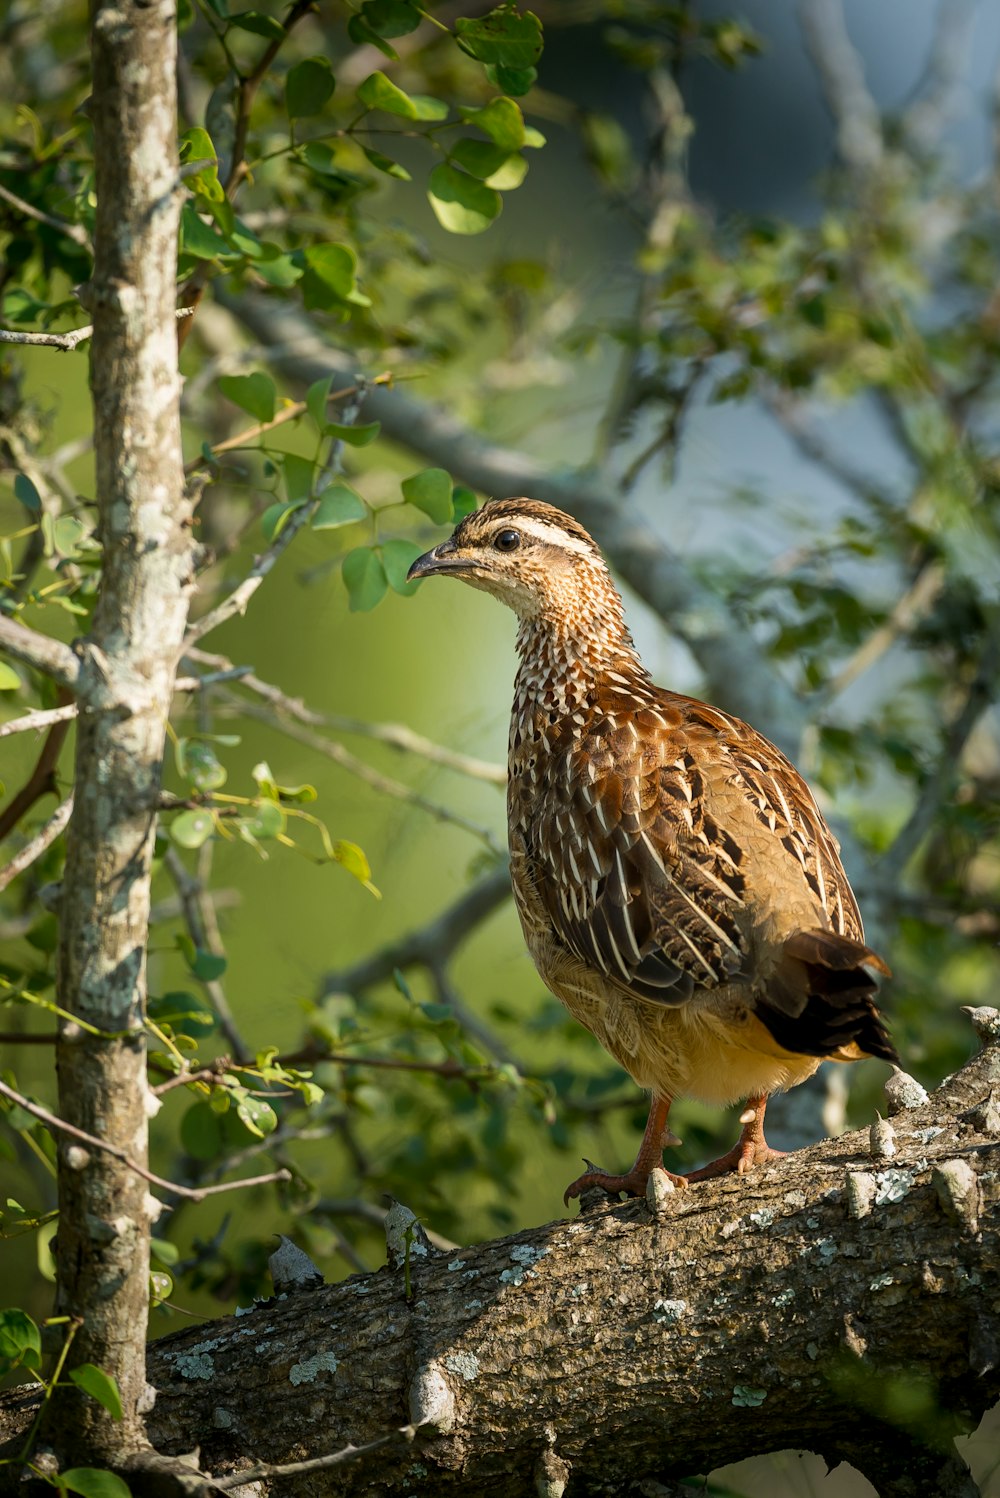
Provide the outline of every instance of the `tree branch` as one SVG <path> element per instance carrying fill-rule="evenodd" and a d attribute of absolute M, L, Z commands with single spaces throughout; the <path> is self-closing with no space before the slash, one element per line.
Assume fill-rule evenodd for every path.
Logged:
<path fill-rule="evenodd" d="M 950 1439 L 1000 1396 L 1000 1194 L 996 1182 L 1000 1013 L 980 1009 L 973 1017 L 988 1046 L 919 1107 L 890 1102 L 897 1153 L 888 1161 L 876 1154 L 867 1128 L 818 1145 L 753 1172 L 611 1205 L 484 1244 L 438 1253 L 424 1241 L 378 1272 L 256 1305 L 245 1316 L 176 1333 L 149 1348 L 148 1379 L 157 1391 L 149 1435 L 160 1448 L 190 1450 L 197 1432 L 204 1466 L 222 1478 L 246 1477 L 247 1450 L 270 1467 L 381 1439 L 402 1417 L 421 1427 L 413 1449 L 372 1451 L 365 1465 L 365 1487 L 391 1498 L 412 1490 L 416 1460 L 428 1490 L 447 1498 L 514 1498 L 563 1490 L 544 1485 L 547 1472 L 581 1496 L 607 1491 L 612 1450 L 614 1492 L 634 1498 L 756 1453 L 811 1445 L 831 1462 L 847 1460 L 893 1498 L 929 1492 L 972 1498 L 975 1488 Z M 356 1477 L 314 1469 L 280 1478 L 281 1498 L 325 1498 L 359 1491 Z M 30 1421 L 35 1397 L 15 1389 L 0 1397 L 0 1425 L 11 1447 Z"/>
<path fill-rule="evenodd" d="M 58 795 L 59 789 L 56 779 L 56 771 L 60 754 L 70 726 L 70 716 L 65 714 L 52 723 L 33 770 L 28 780 L 0 814 L 0 840 L 6 837 L 39 799 L 47 794 Z M 70 694 L 68 688 L 59 688 L 62 711 L 70 705 L 66 701 Z M 61 826 L 52 833 L 51 841 L 65 825 L 69 815 L 68 810 Z M 35 856 L 44 851 L 43 847 L 38 849 Z"/>
<path fill-rule="evenodd" d="M 80 674 L 80 661 L 72 649 L 61 642 L 25 626 L 16 620 L 0 614 L 0 652 L 43 673 L 58 683 L 71 689 L 76 687 Z"/>
<path fill-rule="evenodd" d="M 52 816 L 6 866 L 0 869 L 0 890 L 2 890 L 39 858 L 63 831 L 68 823 L 73 809 L 74 799 L 72 793 L 60 805 Z"/>
<path fill-rule="evenodd" d="M 382 426 L 384 435 L 453 473 L 469 486 L 489 495 L 527 494 L 572 512 L 592 533 L 624 580 L 689 648 L 705 674 L 713 699 L 757 724 L 788 754 L 795 755 L 807 720 L 806 706 L 766 659 L 750 632 L 736 619 L 716 594 L 702 584 L 642 518 L 627 508 L 588 472 L 554 470 L 528 454 L 497 445 L 466 427 L 441 408 L 415 401 L 400 390 L 371 390 L 366 409 Z M 246 295 L 235 301 L 220 292 L 217 298 L 267 347 L 295 343 L 295 355 L 280 352 L 273 361 L 288 380 L 305 385 L 332 372 L 339 378 L 352 374 L 348 356 L 326 345 L 306 316 L 271 299 Z"/>
<path fill-rule="evenodd" d="M 6 202 L 24 215 L 53 228 L 85 249 L 91 250 L 90 238 L 82 225 L 67 221 L 48 214 L 18 196 L 0 184 L 0 199 Z"/>
<path fill-rule="evenodd" d="M 0 1095 L 23 1109 L 55 1132 L 65 1135 L 118 1160 L 137 1176 L 173 1195 L 197 1202 L 209 1196 L 233 1190 L 291 1179 L 291 1172 L 284 1170 L 237 1181 L 192 1188 L 164 1179 L 130 1157 L 124 1149 L 83 1130 L 60 1118 L 47 1109 L 25 1097 L 0 1079 Z M 84 1170 L 89 1163 L 89 1159 L 77 1158 L 71 1162 L 70 1168 Z"/>
<path fill-rule="evenodd" d="M 836 128 L 837 150 L 845 166 L 860 177 L 867 177 L 881 162 L 883 154 L 882 126 L 878 108 L 865 81 L 862 61 L 849 38 L 841 0 L 800 0 L 799 13 L 806 46 L 816 69 L 827 104 Z"/>

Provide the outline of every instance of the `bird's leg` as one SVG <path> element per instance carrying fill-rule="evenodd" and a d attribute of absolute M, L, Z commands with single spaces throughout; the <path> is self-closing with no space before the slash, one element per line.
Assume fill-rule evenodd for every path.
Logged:
<path fill-rule="evenodd" d="M 726 1154 L 702 1168 L 687 1174 L 687 1181 L 694 1182 L 718 1176 L 734 1171 L 742 1175 L 771 1160 L 782 1157 L 786 1152 L 773 1149 L 767 1144 L 764 1134 L 764 1117 L 767 1099 L 765 1095 L 749 1098 L 740 1119 L 744 1126 L 739 1141 Z"/>
<path fill-rule="evenodd" d="M 625 1192 L 632 1196 L 644 1196 L 649 1175 L 654 1168 L 662 1165 L 662 1151 L 667 1144 L 680 1142 L 668 1129 L 668 1117 L 672 1099 L 653 1095 L 644 1134 L 635 1160 L 629 1171 L 621 1175 L 612 1175 L 596 1169 L 586 1172 L 569 1185 L 564 1194 L 564 1202 L 568 1205 L 570 1199 L 593 1187 L 598 1187 L 611 1194 Z M 683 1187 L 686 1183 L 685 1177 L 666 1172 L 675 1186 Z"/>

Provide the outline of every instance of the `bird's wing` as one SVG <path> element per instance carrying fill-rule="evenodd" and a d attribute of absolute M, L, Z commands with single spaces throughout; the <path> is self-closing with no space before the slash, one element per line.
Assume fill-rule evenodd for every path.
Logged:
<path fill-rule="evenodd" d="M 623 991 L 669 1005 L 684 1003 L 699 991 L 709 991 L 753 973 L 759 904 L 780 900 L 782 878 L 794 884 L 799 906 L 816 906 L 816 924 L 860 937 L 860 920 L 831 836 L 804 782 L 780 752 L 744 724 L 702 704 L 665 693 L 655 706 L 621 715 L 612 713 L 564 760 L 562 771 L 528 836 L 537 887 L 561 942 Z M 747 874 L 760 872 L 760 839 L 766 840 L 766 862 L 775 864 L 777 887 L 756 890 Z"/>

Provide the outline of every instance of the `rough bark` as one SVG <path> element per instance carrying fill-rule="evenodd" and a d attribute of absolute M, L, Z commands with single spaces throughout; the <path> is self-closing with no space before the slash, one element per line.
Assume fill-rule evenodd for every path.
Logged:
<path fill-rule="evenodd" d="M 189 510 L 185 500 L 180 435 L 174 275 L 180 197 L 176 148 L 175 71 L 176 26 L 173 0 L 97 0 L 92 19 L 93 92 L 90 109 L 95 141 L 97 203 L 94 274 L 86 295 L 94 320 L 91 366 L 97 486 L 104 569 L 91 633 L 74 647 L 79 660 L 75 808 L 69 827 L 61 909 L 58 978 L 60 1004 L 80 1021 L 62 1021 L 57 1044 L 59 1112 L 70 1124 L 105 1139 L 142 1163 L 147 1150 L 144 1008 L 150 872 L 166 723 L 187 612 L 192 566 Z M 151 1202 L 145 1182 L 114 1157 L 64 1139 L 59 1141 L 58 1311 L 80 1321 L 69 1363 L 90 1362 L 117 1376 L 125 1412 L 124 1425 L 114 1422 L 97 1401 L 70 1388 L 53 1400 L 47 1439 L 72 1460 L 121 1464 L 122 1454 L 143 1444 L 138 1408 L 143 1391 Z"/>
<path fill-rule="evenodd" d="M 257 1305 L 246 1314 L 180 1332 L 150 1347 L 148 1373 L 157 1393 L 149 1433 L 162 1450 L 200 1450 L 202 1467 L 216 1475 L 258 1462 L 301 1460 L 384 1437 L 411 1421 L 420 1427 L 411 1444 L 401 1438 L 330 1470 L 261 1481 L 248 1492 L 317 1497 L 345 1492 L 522 1495 L 630 1494 L 764 1451 L 805 1447 L 863 1470 L 885 1498 L 922 1493 L 975 1495 L 976 1487 L 951 1445 L 954 1433 L 971 1429 L 1000 1394 L 1000 1046 L 995 1041 L 922 1105 L 894 1117 L 896 1154 L 883 1129 L 844 1135 L 756 1172 L 663 1194 L 655 1206 L 631 1201 L 446 1255 L 412 1246 L 409 1263 Z M 22 1428 L 28 1410 L 15 1393 L 0 1403 L 0 1431 Z"/>

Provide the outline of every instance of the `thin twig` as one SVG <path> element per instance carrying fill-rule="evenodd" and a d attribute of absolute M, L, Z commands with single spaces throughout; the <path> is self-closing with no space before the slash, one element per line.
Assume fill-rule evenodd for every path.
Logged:
<path fill-rule="evenodd" d="M 300 723 L 283 718 L 277 720 L 264 708 L 251 703 L 242 703 L 240 709 L 245 715 L 270 724 L 291 738 L 328 758 L 378 792 L 413 806 L 438 820 L 457 827 L 479 839 L 495 857 L 502 857 L 502 849 L 491 831 L 443 805 L 428 799 L 407 785 L 379 772 L 337 742 L 319 735 Z"/>
<path fill-rule="evenodd" d="M 899 881 L 911 857 L 929 831 L 953 783 L 964 747 L 980 716 L 993 699 L 997 677 L 1000 672 L 1000 623 L 994 621 L 993 630 L 985 645 L 976 671 L 963 704 L 947 730 L 935 765 L 925 781 L 909 818 L 877 865 L 875 875 L 880 886 L 891 891 Z"/>
<path fill-rule="evenodd" d="M 88 325 L 62 333 L 22 332 L 0 329 L 0 343 L 54 347 L 62 351 L 72 351 L 93 335 L 93 325 Z M 194 310 L 191 306 L 177 309 L 176 313 L 177 319 L 190 317 Z"/>
<path fill-rule="evenodd" d="M 408 1425 L 397 1430 L 359 1446 L 349 1445 L 338 1452 L 321 1457 L 283 1464 L 262 1463 L 224 1477 L 215 1477 L 208 1480 L 206 1486 L 218 1491 L 227 1491 L 261 1479 L 291 1476 L 328 1469 L 347 1463 L 373 1451 L 401 1441 L 412 1442 L 418 1427 Z"/>
<path fill-rule="evenodd" d="M 236 1189 L 291 1180 L 291 1172 L 284 1170 L 246 1179 L 197 1188 L 189 1188 L 160 1177 L 132 1159 L 121 1147 L 114 1145 L 70 1124 L 21 1094 L 0 1079 L 0 1095 L 17 1105 L 51 1129 L 74 1138 L 117 1159 L 137 1175 L 165 1191 L 198 1202 L 208 1196 Z"/>
<path fill-rule="evenodd" d="M 18 733 L 47 728 L 56 723 L 71 719 L 77 715 L 78 707 L 74 701 L 52 709 L 34 710 L 16 719 L 0 724 L 0 739 Z"/>
<path fill-rule="evenodd" d="M 899 599 L 886 620 L 874 630 L 827 684 L 823 693 L 825 699 L 830 699 L 840 694 L 878 661 L 893 644 L 910 629 L 914 622 L 925 615 L 941 592 L 945 579 L 944 569 L 939 562 L 928 562 L 918 573 L 913 583 Z"/>
<path fill-rule="evenodd" d="M 309 707 L 302 699 L 290 697 L 278 687 L 262 680 L 249 668 L 235 668 L 226 657 L 194 648 L 186 653 L 194 663 L 219 667 L 219 679 L 224 679 L 227 673 L 239 671 L 240 684 L 272 704 L 276 711 L 287 715 L 309 726 L 362 736 L 421 757 L 462 774 L 500 786 L 506 786 L 507 774 L 504 766 L 463 754 L 436 743 L 404 724 L 369 722 L 351 717 L 321 713 Z"/>
<path fill-rule="evenodd" d="M 71 793 L 59 806 L 54 814 L 24 846 L 7 865 L 0 869 L 0 890 L 2 890 L 39 858 L 63 831 L 67 824 L 72 813 L 74 798 Z"/>
<path fill-rule="evenodd" d="M 221 956 L 221 950 L 213 942 L 209 927 L 210 897 L 202 882 L 189 873 L 176 849 L 171 846 L 166 851 L 164 862 L 177 890 L 182 915 L 190 937 L 196 947 Z M 236 1055 L 245 1055 L 249 1047 L 241 1034 L 221 983 L 216 979 L 205 981 L 204 986 L 209 1001 L 219 1020 L 220 1026 Z M 215 926 L 214 911 L 211 915 L 211 928 Z"/>
<path fill-rule="evenodd" d="M 817 73 L 827 105 L 835 123 L 838 153 L 845 166 L 859 175 L 866 176 L 881 163 L 883 151 L 882 127 L 878 109 L 865 81 L 863 63 L 849 36 L 841 0 L 800 0 L 799 12 L 805 43 Z"/>
<path fill-rule="evenodd" d="M 0 651 L 48 676 L 57 682 L 71 688 L 76 686 L 80 673 L 80 662 L 71 648 L 63 643 L 26 626 L 14 619 L 0 615 Z"/>
<path fill-rule="evenodd" d="M 0 840 L 4 839 L 35 804 L 40 799 L 47 794 L 60 795 L 56 774 L 60 754 L 70 727 L 69 719 L 64 717 L 50 726 L 34 767 L 27 781 L 8 803 L 0 815 Z M 66 706 L 70 695 L 68 687 L 59 687 L 58 694 L 60 706 Z"/>
<path fill-rule="evenodd" d="M 50 215 L 19 197 L 4 186 L 0 186 L 0 198 L 25 215 L 55 229 L 85 249 L 91 251 L 91 242 L 86 230 L 80 225 Z"/>

